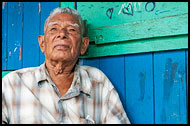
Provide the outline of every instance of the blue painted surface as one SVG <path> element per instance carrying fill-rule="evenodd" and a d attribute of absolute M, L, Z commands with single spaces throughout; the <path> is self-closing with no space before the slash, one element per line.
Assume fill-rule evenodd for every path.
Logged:
<path fill-rule="evenodd" d="M 188 50 L 186 50 L 186 68 L 187 78 L 186 76 L 187 80 L 187 97 L 188 95 Z"/>
<path fill-rule="evenodd" d="M 2 8 L 2 70 L 6 70 L 7 68 L 7 22 L 8 24 L 7 20 L 8 14 L 7 15 L 8 11 L 7 13 L 8 9 L 8 4 L 6 3 L 4 3 L 4 6 Z"/>
<path fill-rule="evenodd" d="M 158 124 L 183 124 L 187 123 L 186 118 L 187 120 L 187 111 L 186 106 L 187 108 L 186 93 L 186 81 L 185 58 L 185 51 L 183 50 L 184 51 L 180 51 L 160 52 L 155 54 L 154 59 L 154 70 L 155 100 L 155 123 Z"/>
<path fill-rule="evenodd" d="M 188 90 L 189 89 L 188 86 L 188 50 L 186 50 L 186 68 L 187 78 L 186 76 L 187 80 L 187 84 L 186 93 L 187 91 L 186 96 L 187 96 L 186 100 L 189 101 L 188 98 L 189 95 Z M 187 115 L 187 119 L 188 125 L 190 122 L 190 118 L 188 116 L 190 115 Z M 186 109 L 188 110 L 188 105 L 189 103 L 187 101 L 187 105 Z"/>
<path fill-rule="evenodd" d="M 83 59 L 80 60 L 83 65 L 87 65 L 98 68 L 100 67 L 100 63 L 99 58 L 92 58 L 87 60 Z"/>
<path fill-rule="evenodd" d="M 43 29 L 45 20 L 53 9 L 59 7 L 59 2 L 3 2 L 2 13 L 2 66 L 2 70 L 16 70 L 21 68 L 38 66 L 44 62 L 44 54 L 41 53 L 38 42 L 38 35 L 43 34 Z"/>
<path fill-rule="evenodd" d="M 150 53 L 142 54 L 138 54 L 119 56 L 113 56 L 100 58 L 86 59 L 82 59 L 82 64 L 86 65 L 95 66 L 101 69 L 108 77 L 114 85 L 120 96 L 122 102 L 126 101 L 126 104 L 124 104 L 125 111 L 126 111 L 131 122 L 131 123 L 136 124 L 187 124 L 188 113 L 187 112 L 187 100 L 188 91 L 187 93 L 188 81 L 188 63 L 188 50 L 177 50 L 175 51 L 170 51 Z M 125 96 L 122 97 L 123 92 L 125 92 Z M 126 85 L 123 85 L 123 80 L 125 81 L 124 84 Z M 120 74 L 124 72 L 124 74 Z M 124 90 L 122 89 L 124 86 Z"/>
<path fill-rule="evenodd" d="M 100 67 L 99 67 L 106 75 L 112 83 L 117 91 L 119 91 L 119 95 L 122 100 L 123 106 L 124 108 L 126 103 L 125 98 L 125 80 L 124 76 L 125 72 L 124 74 L 125 71 L 124 66 L 125 68 L 124 63 L 124 56 L 113 56 L 115 57 L 110 57 L 100 58 Z"/>
<path fill-rule="evenodd" d="M 52 10 L 58 7 L 59 7 L 59 2 L 40 2 L 41 9 L 40 14 L 41 12 L 41 18 L 40 23 L 41 21 L 40 28 L 40 34 L 43 35 L 44 33 L 44 24 L 46 19 L 49 15 Z M 45 58 L 44 54 L 40 51 L 40 64 L 44 63 L 45 59 Z"/>
<path fill-rule="evenodd" d="M 23 67 L 31 67 L 38 66 L 39 64 L 39 58 L 40 60 L 39 53 L 40 49 L 39 46 L 38 39 L 40 23 L 40 18 L 38 2 L 27 2 L 25 3 L 24 4 L 24 8 L 23 31 Z M 32 57 L 34 58 L 31 58 Z"/>
<path fill-rule="evenodd" d="M 81 59 L 82 64 L 96 67 L 102 70 L 108 77 L 115 87 L 119 94 L 122 102 L 131 122 L 136 124 L 143 123 L 164 123 L 174 123 L 179 124 L 187 123 L 188 117 L 187 118 L 188 82 L 188 50 L 178 50 L 174 51 L 170 51 L 141 54 L 126 55 L 87 59 Z M 44 23 L 51 10 L 59 6 L 58 2 L 49 3 L 45 2 L 40 2 L 40 10 L 39 7 L 39 3 L 8 3 L 7 2 L 2 10 L 2 70 L 14 70 L 25 67 L 38 66 L 44 62 L 44 57 L 39 48 L 39 47 L 36 35 L 43 34 Z M 20 46 L 21 48 L 21 56 L 20 53 Z M 8 60 L 6 63 L 6 56 Z M 23 27 L 21 26 L 23 21 Z"/>
<path fill-rule="evenodd" d="M 148 124 L 152 124 L 154 123 L 153 112 L 153 71 L 152 54 L 150 53 L 146 54 L 128 55 L 125 56 L 125 71 L 126 91 L 126 110 L 128 113 L 132 123 L 138 124 L 139 123 Z"/>
<path fill-rule="evenodd" d="M 7 38 L 8 36 L 7 43 L 7 51 L 8 55 L 7 70 L 11 70 L 18 69 L 22 68 L 22 36 L 23 38 L 22 32 L 23 34 L 22 29 L 23 11 L 23 3 L 19 2 L 11 2 L 13 3 L 8 3 L 8 33 Z"/>

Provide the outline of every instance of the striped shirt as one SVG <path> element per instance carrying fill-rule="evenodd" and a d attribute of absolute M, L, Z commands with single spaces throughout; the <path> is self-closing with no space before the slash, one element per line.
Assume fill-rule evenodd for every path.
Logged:
<path fill-rule="evenodd" d="M 98 69 L 93 67 L 76 65 L 74 71 L 74 78 L 70 87 L 64 96 L 60 97 L 60 94 L 54 83 L 51 80 L 44 63 L 38 67 L 25 68 L 18 70 L 12 72 L 6 75 L 2 80 L 2 123 L 21 124 L 77 124 L 94 123 L 98 124 L 111 123 L 121 123 L 123 124 L 130 123 L 119 98 L 118 94 L 109 79 L 105 76 L 103 72 Z"/>

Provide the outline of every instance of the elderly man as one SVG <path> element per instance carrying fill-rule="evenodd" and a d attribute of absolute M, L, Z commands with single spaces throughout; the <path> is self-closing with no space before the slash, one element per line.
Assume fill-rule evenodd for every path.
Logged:
<path fill-rule="evenodd" d="M 60 123 L 103 123 L 130 123 L 127 117 L 120 100 L 118 94 L 113 86 L 106 76 L 99 70 L 93 67 L 76 65 L 80 54 L 84 54 L 89 44 L 89 38 L 83 36 L 84 32 L 84 27 L 81 16 L 76 10 L 68 8 L 56 8 L 46 20 L 44 28 L 44 35 L 40 35 L 38 38 L 41 50 L 45 55 L 45 63 L 38 67 L 26 68 L 14 71 L 5 76 L 2 81 L 2 123 L 36 123 L 40 124 L 49 123 L 53 124 Z"/>

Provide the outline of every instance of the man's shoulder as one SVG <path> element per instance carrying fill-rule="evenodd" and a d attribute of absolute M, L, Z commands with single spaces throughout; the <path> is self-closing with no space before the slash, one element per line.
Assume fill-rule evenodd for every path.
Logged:
<path fill-rule="evenodd" d="M 15 70 L 11 72 L 6 75 L 5 74 L 5 78 L 7 76 L 12 76 L 16 74 L 18 75 L 18 74 L 22 75 L 23 74 L 27 74 L 33 72 L 34 72 L 40 69 L 39 65 L 38 67 L 32 67 L 24 68 L 16 70 Z"/>
<path fill-rule="evenodd" d="M 90 66 L 80 65 L 79 69 L 80 67 L 80 72 L 86 72 L 90 77 L 95 78 L 98 80 L 100 80 L 104 78 L 105 77 L 107 76 L 99 69 L 95 67 Z"/>
<path fill-rule="evenodd" d="M 104 72 L 99 69 L 95 67 L 90 66 L 86 66 L 80 65 L 80 73 L 82 77 L 85 77 L 82 79 L 87 78 L 88 78 L 92 81 L 94 81 L 98 83 L 98 84 L 102 84 L 110 90 L 113 89 L 113 85 L 112 84 L 108 78 L 104 73 Z"/>
<path fill-rule="evenodd" d="M 32 77 L 33 78 L 34 77 L 35 79 L 37 72 L 38 74 L 40 70 L 40 66 L 36 67 L 32 67 L 24 68 L 16 70 L 13 71 L 9 73 L 2 78 L 3 81 L 8 80 L 11 82 L 15 82 L 19 81 L 19 80 L 24 78 L 28 78 L 28 79 Z"/>
<path fill-rule="evenodd" d="M 99 69 L 95 67 L 84 65 L 79 65 L 80 69 L 82 69 L 91 73 L 101 73 L 103 72 Z"/>

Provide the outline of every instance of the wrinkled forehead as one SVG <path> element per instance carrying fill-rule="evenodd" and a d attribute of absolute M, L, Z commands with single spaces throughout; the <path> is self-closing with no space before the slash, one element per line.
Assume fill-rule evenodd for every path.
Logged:
<path fill-rule="evenodd" d="M 67 22 L 65 21 L 75 23 L 79 23 L 79 19 L 74 15 L 67 13 L 58 13 L 56 14 L 49 19 L 49 22 L 58 21 L 63 22 Z"/>
<path fill-rule="evenodd" d="M 48 27 L 52 25 L 58 24 L 65 23 L 65 22 L 72 26 L 79 27 L 80 27 L 80 23 L 78 18 L 74 15 L 67 13 L 58 13 L 54 15 L 48 19 L 45 25 L 44 31 L 47 27 Z"/>
<path fill-rule="evenodd" d="M 61 23 L 56 21 L 51 21 L 53 22 L 48 22 L 47 26 L 49 27 L 53 25 L 61 25 Z M 67 25 L 75 27 L 79 27 L 79 24 L 77 23 L 66 23 Z"/>

